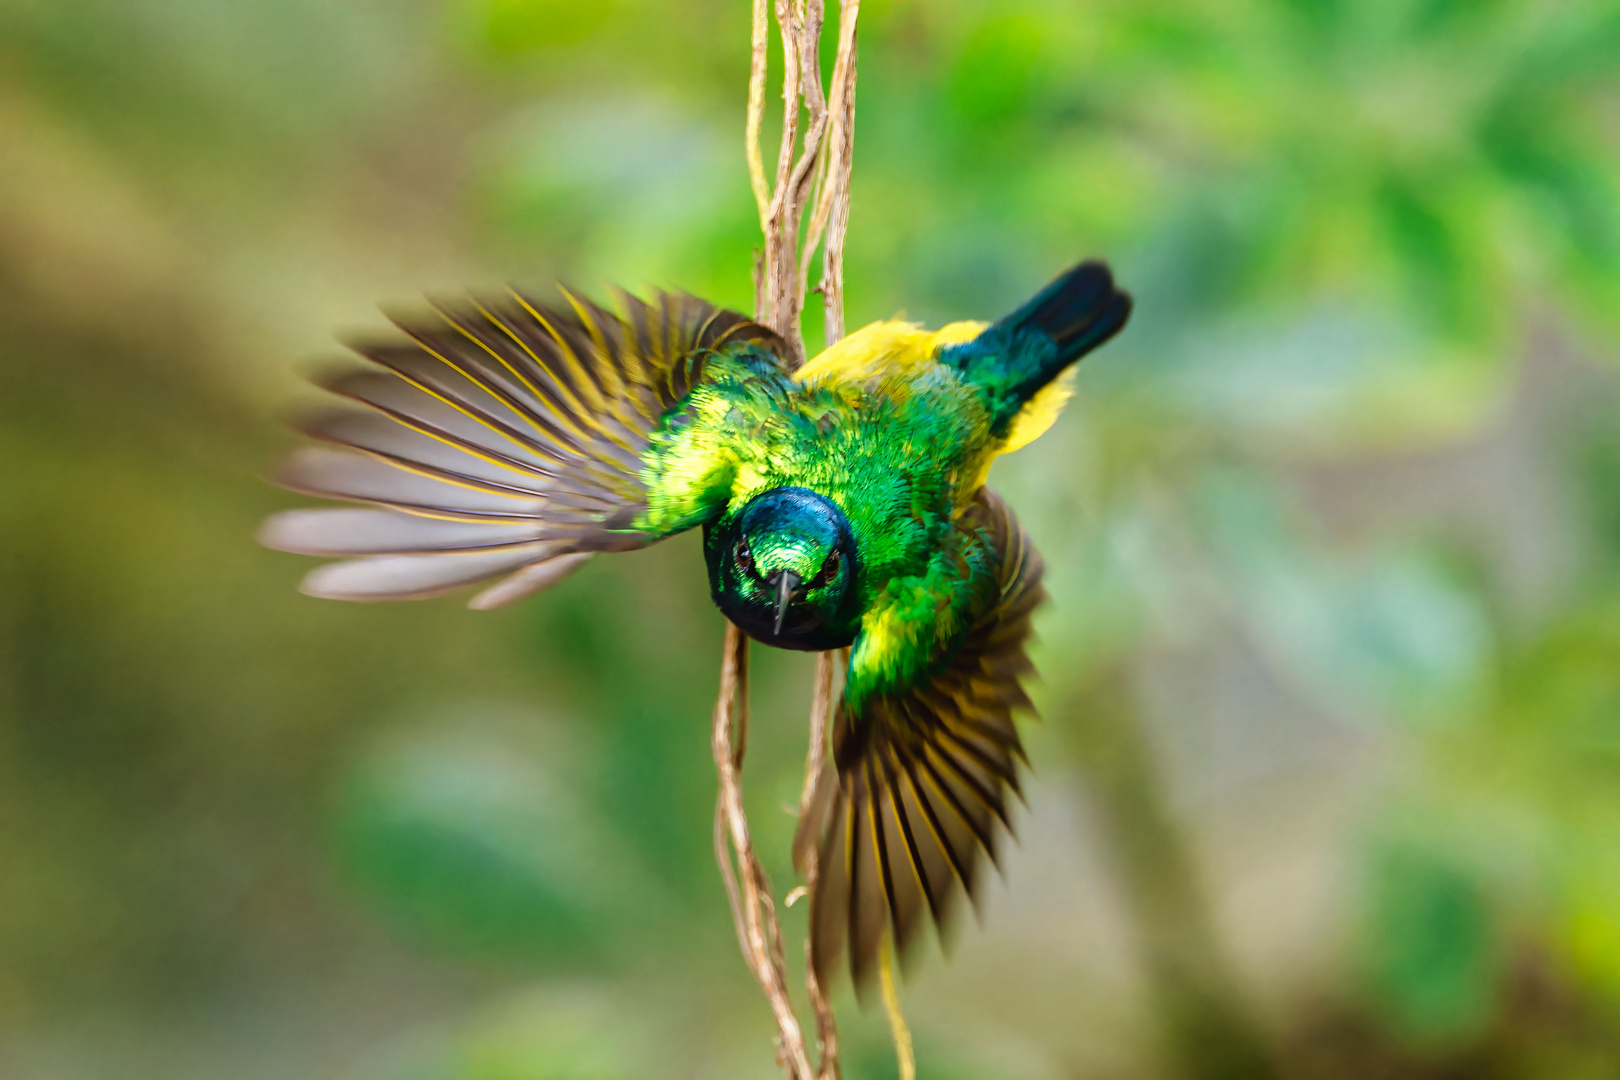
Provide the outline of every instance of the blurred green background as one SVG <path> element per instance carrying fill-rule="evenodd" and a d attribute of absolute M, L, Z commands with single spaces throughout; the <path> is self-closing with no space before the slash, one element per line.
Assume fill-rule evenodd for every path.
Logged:
<path fill-rule="evenodd" d="M 930 1080 L 1200 1077 L 1608 1077 L 1620 1075 L 1620 123 L 1620 8 L 1598 0 L 868 0 L 862 13 L 848 320 L 993 318 L 1079 256 L 1107 255 L 1139 302 L 1128 332 L 1082 367 L 1078 398 L 1050 435 L 995 470 L 1051 565 L 1027 809 L 979 918 L 916 957 L 904 998 Z M 451 602 L 350 607 L 297 594 L 307 562 L 255 547 L 255 523 L 294 501 L 258 480 L 293 440 L 279 426 L 335 330 L 378 325 L 375 303 L 505 280 L 681 287 L 746 309 L 757 226 L 741 154 L 749 13 L 743 0 L 4 0 L 0 23 L 0 1074 L 10 1080 L 593 1080 L 772 1077 L 769 1015 L 739 958 L 712 856 L 708 727 L 721 633 L 693 537 L 607 560 L 519 608 L 477 615 Z M 809 659 L 760 651 L 747 789 L 760 846 L 782 891 L 808 704 Z M 895 1075 L 881 1013 L 840 990 L 849 1078 Z"/>

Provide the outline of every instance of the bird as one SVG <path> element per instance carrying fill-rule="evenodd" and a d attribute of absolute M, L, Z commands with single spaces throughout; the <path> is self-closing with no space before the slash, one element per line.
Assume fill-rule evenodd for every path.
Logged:
<path fill-rule="evenodd" d="M 819 867 L 810 901 L 810 962 L 825 981 L 845 958 L 857 988 L 869 982 L 886 940 L 903 952 L 930 920 L 943 927 L 962 896 L 975 897 L 986 856 L 994 863 L 1026 759 L 1015 717 L 1034 711 L 1025 689 L 1032 614 L 1045 598 L 1042 559 L 1010 508 L 985 483 L 992 462 L 1047 431 L 1071 395 L 1076 362 L 1124 328 L 1133 304 L 1102 260 L 1075 264 L 998 322 L 954 322 L 934 332 L 900 318 L 870 323 L 803 362 L 781 336 L 755 320 L 684 293 L 620 294 L 611 309 L 560 287 L 561 301 L 547 305 L 522 292 L 435 302 L 430 314 L 395 317 L 392 331 L 347 342 L 360 358 L 315 380 L 340 401 L 295 425 L 314 442 L 294 452 L 275 478 L 287 490 L 354 505 L 283 510 L 266 520 L 259 539 L 272 549 L 339 559 L 311 570 L 301 588 L 312 596 L 361 601 L 425 598 L 477 585 L 472 608 L 497 608 L 554 586 L 598 553 L 634 550 L 700 528 L 712 601 L 750 639 L 787 650 L 847 650 L 829 760 L 794 836 L 795 865 Z"/>

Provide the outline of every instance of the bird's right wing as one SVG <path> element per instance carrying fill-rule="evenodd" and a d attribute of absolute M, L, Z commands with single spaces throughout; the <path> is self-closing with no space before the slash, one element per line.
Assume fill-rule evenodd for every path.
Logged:
<path fill-rule="evenodd" d="M 846 948 L 855 984 L 861 985 L 874 967 L 885 930 L 903 950 L 927 916 L 941 922 L 958 894 L 974 890 L 981 851 L 994 858 L 998 830 L 1007 828 L 1006 793 L 1018 790 L 1018 768 L 1024 754 L 1012 714 L 1031 705 L 1020 680 L 1031 668 L 1025 652 L 1032 612 L 1044 599 L 1042 560 L 1006 505 L 988 489 L 981 489 L 962 523 L 988 548 L 994 575 L 992 587 L 955 652 L 932 676 L 905 690 L 877 695 L 853 718 L 841 701 L 833 738 L 836 776 L 824 775 L 796 842 L 796 858 L 819 840 L 819 873 L 811 910 L 811 959 L 823 979 Z"/>
<path fill-rule="evenodd" d="M 786 375 L 790 353 L 776 334 L 741 315 L 686 295 L 658 294 L 650 304 L 625 295 L 622 316 L 565 293 L 567 310 L 546 308 L 515 293 L 501 301 L 442 306 L 434 319 L 396 321 L 401 334 L 352 346 L 375 367 L 346 369 L 323 381 L 323 387 L 353 404 L 314 415 L 301 429 L 324 445 L 296 452 L 277 479 L 285 487 L 305 494 L 362 504 L 362 508 L 289 510 L 270 517 L 260 534 L 263 544 L 281 550 L 347 559 L 312 571 L 302 587 L 312 595 L 353 600 L 412 599 L 494 581 L 471 601 L 474 607 L 494 607 L 534 593 L 562 578 L 595 552 L 634 549 L 701 522 L 708 492 L 663 490 L 657 494 L 697 508 L 683 517 L 649 516 L 648 477 L 656 475 L 657 454 L 680 436 L 678 410 L 720 357 L 741 357 Z"/>

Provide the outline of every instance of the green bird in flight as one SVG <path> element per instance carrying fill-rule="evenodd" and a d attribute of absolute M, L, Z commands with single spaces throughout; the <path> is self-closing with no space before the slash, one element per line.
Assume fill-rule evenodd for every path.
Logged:
<path fill-rule="evenodd" d="M 549 308 L 519 295 L 442 305 L 432 319 L 399 320 L 399 336 L 353 344 L 373 366 L 338 372 L 322 385 L 349 403 L 311 417 L 302 429 L 322 444 L 295 453 L 278 478 L 289 489 L 362 507 L 282 511 L 266 523 L 261 538 L 270 548 L 345 559 L 310 572 L 303 589 L 316 596 L 355 600 L 414 599 L 481 583 L 471 606 L 493 608 L 550 587 L 598 552 L 632 550 L 701 525 L 712 596 L 725 616 L 760 643 L 797 650 L 850 649 L 833 735 L 834 779 L 823 778 L 795 845 L 796 858 L 819 848 L 820 875 L 811 903 L 812 961 L 823 977 L 846 948 L 857 984 L 873 970 L 885 931 L 904 949 L 928 913 L 937 923 L 975 884 L 980 852 L 993 856 L 1023 752 L 1012 714 L 1030 705 L 1022 688 L 1031 613 L 1043 599 L 1041 559 L 1007 506 L 984 485 L 991 461 L 1042 434 L 1067 400 L 1074 362 L 1121 330 L 1132 306 L 1102 262 L 1074 266 L 998 323 L 955 323 L 933 333 L 897 320 L 867 325 L 800 366 L 778 335 L 745 317 L 686 295 L 622 296 L 618 313 L 563 292 L 565 304 Z"/>

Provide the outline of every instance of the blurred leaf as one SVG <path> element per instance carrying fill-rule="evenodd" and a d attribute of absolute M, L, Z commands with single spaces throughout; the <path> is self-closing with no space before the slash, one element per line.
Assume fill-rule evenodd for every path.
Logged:
<path fill-rule="evenodd" d="M 673 270 L 698 238 L 733 215 L 750 216 L 745 176 L 726 167 L 725 142 L 707 121 L 664 98 L 622 93 L 539 106 L 513 118 L 484 146 L 471 193 L 492 246 L 531 261 L 539 251 L 556 266 L 575 264 L 594 288 L 603 280 L 639 286 L 638 278 L 673 285 Z"/>
<path fill-rule="evenodd" d="M 1457 718 L 1479 704 L 1492 651 L 1488 625 L 1479 601 L 1430 557 L 1387 551 L 1359 566 L 1333 562 L 1305 546 L 1279 501 L 1255 477 L 1229 471 L 1208 471 L 1199 484 L 1199 501 L 1220 566 L 1236 575 L 1238 586 L 1229 594 L 1272 657 L 1330 712 L 1351 719 L 1363 711 L 1428 726 Z"/>
<path fill-rule="evenodd" d="M 1176 369 L 1165 377 L 1162 391 L 1184 410 L 1221 426 L 1231 437 L 1259 447 L 1283 444 L 1302 449 L 1340 451 L 1358 445 L 1384 446 L 1434 438 L 1441 433 L 1468 430 L 1494 398 L 1494 370 L 1437 349 L 1411 328 L 1381 313 L 1325 308 L 1286 320 L 1203 327 L 1197 339 L 1184 344 Z"/>
<path fill-rule="evenodd" d="M 460 25 L 464 34 L 491 56 L 504 59 L 518 56 L 536 50 L 577 45 L 597 33 L 613 19 L 619 5 L 612 0 L 595 0 L 591 3 L 579 3 L 568 0 L 463 0 L 453 7 L 455 21 Z"/>
<path fill-rule="evenodd" d="M 564 992 L 530 991 L 478 1011 L 451 1031 L 419 1031 L 383 1049 L 356 1071 L 356 1080 L 622 1080 L 646 1074 L 646 1026 L 631 1011 L 610 1006 L 601 992 L 581 985 Z"/>
<path fill-rule="evenodd" d="M 600 1003 L 574 996 L 572 1000 L 546 999 L 520 1002 L 476 1028 L 464 1043 L 455 1080 L 619 1080 L 636 1074 L 630 1063 L 636 1055 L 637 1032 L 628 1025 L 629 1018 Z"/>
<path fill-rule="evenodd" d="M 569 786 L 563 762 L 476 722 L 480 709 L 468 705 L 447 713 L 432 727 L 392 736 L 357 761 L 340 794 L 336 824 L 341 851 L 348 869 L 391 920 L 435 943 L 490 957 L 579 957 L 595 954 L 613 933 L 617 918 L 636 905 L 641 886 L 623 851 Z"/>
<path fill-rule="evenodd" d="M 952 113 L 981 132 L 1028 116 L 1033 106 L 1041 103 L 1053 28 L 1030 11 L 1000 13 L 972 28 L 951 68 L 951 78 L 947 100 Z"/>
<path fill-rule="evenodd" d="M 1406 1035 L 1426 1043 L 1457 1041 L 1479 1030 L 1490 1021 L 1501 975 L 1501 948 L 1484 891 L 1466 870 L 1441 853 L 1411 842 L 1395 841 L 1380 847 L 1373 859 L 1365 945 L 1366 966 L 1380 1011 Z"/>

